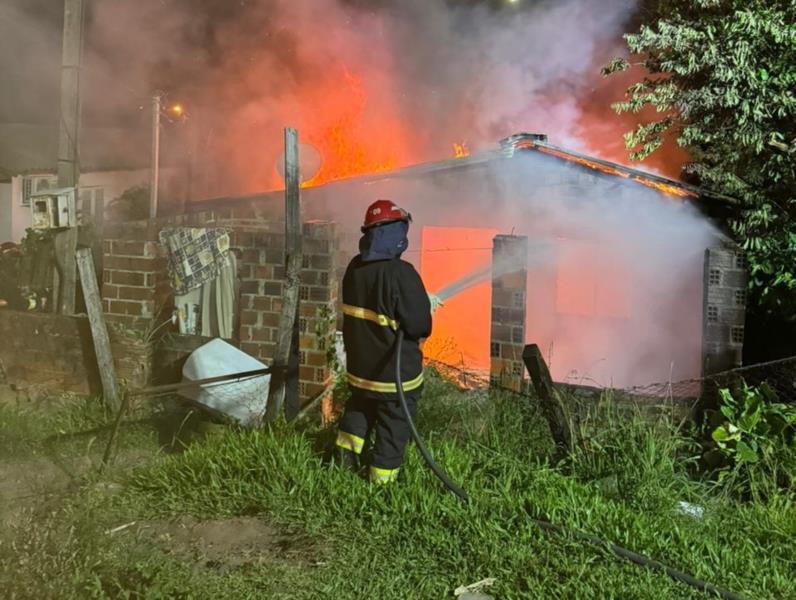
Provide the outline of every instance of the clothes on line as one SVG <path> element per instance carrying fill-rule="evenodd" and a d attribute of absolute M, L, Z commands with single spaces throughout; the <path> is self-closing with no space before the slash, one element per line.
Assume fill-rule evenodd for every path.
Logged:
<path fill-rule="evenodd" d="M 175 303 L 180 333 L 228 339 L 233 338 L 237 292 L 237 260 L 229 248 L 229 235 L 226 230 L 217 228 L 174 228 L 161 231 L 160 239 L 167 252 L 172 287 L 175 291 Z"/>
<path fill-rule="evenodd" d="M 175 303 L 178 313 L 179 330 L 181 334 L 201 335 L 205 337 L 219 337 L 225 339 L 230 339 L 234 337 L 235 299 L 237 295 L 237 262 L 234 254 L 230 253 L 227 266 L 223 267 L 216 278 L 207 282 L 185 294 L 175 296 Z"/>

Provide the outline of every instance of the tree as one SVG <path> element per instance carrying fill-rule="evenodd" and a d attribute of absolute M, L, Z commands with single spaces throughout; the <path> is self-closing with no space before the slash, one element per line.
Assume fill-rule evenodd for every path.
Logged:
<path fill-rule="evenodd" d="M 655 115 L 624 136 L 633 159 L 642 160 L 673 139 L 690 152 L 693 160 L 687 170 L 702 186 L 737 199 L 733 217 L 728 224 L 746 252 L 750 268 L 751 297 L 761 308 L 796 319 L 796 5 L 793 0 L 661 0 L 653 18 L 636 32 L 625 36 L 628 48 L 646 71 L 642 80 L 627 89 L 626 100 L 613 107 L 620 113 L 655 109 Z M 631 68 L 630 62 L 617 58 L 603 70 L 606 75 Z"/>
<path fill-rule="evenodd" d="M 142 186 L 138 185 L 127 189 L 117 198 L 111 202 L 110 207 L 111 218 L 120 222 L 125 222 L 149 219 L 150 190 L 148 186 Z"/>

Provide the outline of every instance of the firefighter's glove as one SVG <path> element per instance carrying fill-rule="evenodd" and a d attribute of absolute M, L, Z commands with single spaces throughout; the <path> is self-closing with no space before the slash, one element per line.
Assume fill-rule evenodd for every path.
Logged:
<path fill-rule="evenodd" d="M 429 299 L 431 306 L 431 313 L 434 314 L 438 309 L 444 305 L 443 301 L 437 296 L 433 294 L 428 294 Z"/>

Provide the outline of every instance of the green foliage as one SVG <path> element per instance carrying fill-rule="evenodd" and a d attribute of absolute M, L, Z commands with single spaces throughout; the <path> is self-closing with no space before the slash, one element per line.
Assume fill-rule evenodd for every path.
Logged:
<path fill-rule="evenodd" d="M 135 186 L 126 190 L 116 199 L 109 206 L 113 219 L 123 222 L 142 220 L 149 218 L 150 190 L 149 186 Z"/>
<path fill-rule="evenodd" d="M 633 159 L 642 160 L 673 138 L 689 151 L 693 159 L 692 170 L 706 188 L 740 200 L 730 225 L 749 256 L 753 296 L 766 308 L 796 319 L 796 130 L 796 4 L 791 0 L 679 0 L 660 2 L 656 20 L 625 37 L 629 48 L 647 74 L 627 90 L 627 99 L 614 107 L 621 113 L 654 109 L 654 117 L 627 134 L 625 140 Z M 630 68 L 629 62 L 617 58 L 603 70 L 607 74 Z"/>
<path fill-rule="evenodd" d="M 318 345 L 319 349 L 324 350 L 326 366 L 334 373 L 340 372 L 341 367 L 336 350 L 336 329 L 337 315 L 336 310 L 328 306 L 324 305 L 317 308 L 316 313 L 316 321 L 315 336 L 318 341 Z"/>
<path fill-rule="evenodd" d="M 43 245 L 51 243 L 54 236 L 54 231 L 49 229 L 39 230 L 28 228 L 26 230 L 26 234 L 20 242 L 20 249 L 23 254 L 35 254 L 39 249 Z"/>
<path fill-rule="evenodd" d="M 744 381 L 735 395 L 728 387 L 720 390 L 721 405 L 719 410 L 723 420 L 718 426 L 712 427 L 711 438 L 716 446 L 714 453 L 722 456 L 724 464 L 720 476 L 720 481 L 729 481 L 755 493 L 767 492 L 773 487 L 780 486 L 787 490 L 793 482 L 793 470 L 796 466 L 796 406 L 780 403 L 775 392 L 766 383 L 754 388 L 748 387 Z"/>
<path fill-rule="evenodd" d="M 17 250 L 0 253 L 0 297 L 8 301 L 12 309 L 19 310 L 26 310 L 36 307 L 40 309 L 49 301 L 50 289 L 52 285 L 52 268 L 50 264 L 53 250 L 53 233 L 50 229 L 41 231 L 28 228 Z"/>
<path fill-rule="evenodd" d="M 20 258 L 16 253 L 8 252 L 6 253 L 0 252 L 0 298 L 13 305 L 15 303 L 22 304 L 19 300 L 21 296 L 19 289 L 19 272 Z"/>

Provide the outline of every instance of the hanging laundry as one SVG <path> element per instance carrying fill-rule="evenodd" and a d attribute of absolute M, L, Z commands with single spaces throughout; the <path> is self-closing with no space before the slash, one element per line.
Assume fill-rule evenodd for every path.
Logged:
<path fill-rule="evenodd" d="M 218 277 L 202 285 L 201 304 L 201 334 L 206 337 L 219 337 L 225 339 L 231 339 L 233 335 L 235 304 L 237 296 L 237 263 L 235 255 L 230 251 L 227 265 L 221 268 Z"/>
<path fill-rule="evenodd" d="M 174 293 L 182 295 L 217 277 L 221 269 L 228 264 L 230 241 L 228 232 L 220 228 L 168 228 L 161 231 L 159 235 L 160 242 L 167 252 L 169 272 Z"/>
<path fill-rule="evenodd" d="M 167 253 L 169 273 L 174 294 L 180 333 L 230 339 L 233 335 L 235 306 L 237 295 L 237 261 L 230 249 L 229 233 L 225 230 L 217 228 L 172 228 L 161 231 L 160 240 Z"/>

